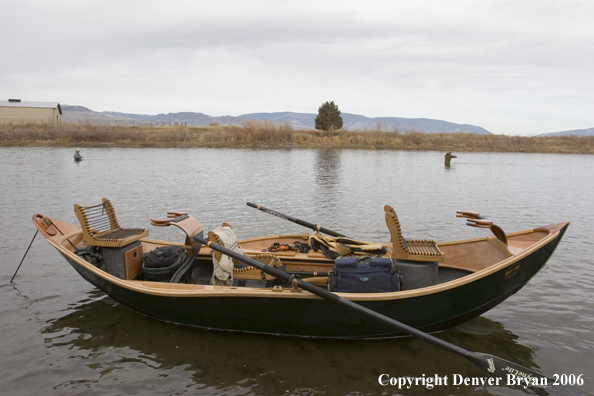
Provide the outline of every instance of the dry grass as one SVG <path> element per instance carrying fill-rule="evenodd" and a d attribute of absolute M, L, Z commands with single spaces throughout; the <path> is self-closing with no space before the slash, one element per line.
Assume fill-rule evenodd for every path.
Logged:
<path fill-rule="evenodd" d="M 332 148 L 409 150 L 466 151 L 552 153 L 571 153 L 594 154 L 594 137 L 577 137 L 573 136 L 553 137 L 525 137 L 498 135 L 481 135 L 458 133 L 449 133 L 427 134 L 414 131 L 402 132 L 398 130 L 387 131 L 379 124 L 376 129 L 361 131 L 337 131 L 327 132 L 311 130 L 296 130 L 289 124 L 280 124 L 268 122 L 245 121 L 242 126 L 180 127 L 122 126 L 102 126 L 65 124 L 59 125 L 0 125 L 0 146 L 123 147 L 227 147 L 316 148 L 321 147 Z"/>

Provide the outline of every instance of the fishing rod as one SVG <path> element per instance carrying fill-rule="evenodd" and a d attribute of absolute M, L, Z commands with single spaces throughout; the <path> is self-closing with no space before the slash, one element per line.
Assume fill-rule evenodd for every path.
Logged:
<path fill-rule="evenodd" d="M 303 226 L 313 230 L 314 231 L 326 234 L 331 236 L 338 237 L 346 237 L 346 235 L 330 230 L 319 225 L 307 222 L 278 212 L 256 204 L 249 202 L 248 201 L 247 205 L 257 209 L 264 212 L 289 221 Z"/>

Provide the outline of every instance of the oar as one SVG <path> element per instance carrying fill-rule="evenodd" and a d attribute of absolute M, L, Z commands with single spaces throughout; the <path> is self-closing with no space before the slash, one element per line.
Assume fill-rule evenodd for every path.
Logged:
<path fill-rule="evenodd" d="M 327 229 L 316 224 L 311 223 L 298 219 L 289 216 L 250 202 L 248 202 L 247 205 L 257 209 L 264 212 L 275 216 L 292 222 L 306 227 L 314 231 L 323 233 L 331 236 L 338 237 L 346 237 L 346 235 Z"/>
<path fill-rule="evenodd" d="M 307 291 L 322 298 L 358 312 L 394 328 L 402 332 L 424 340 L 430 343 L 467 359 L 481 369 L 493 375 L 507 378 L 506 374 L 512 374 L 519 378 L 524 378 L 528 379 L 535 378 L 539 384 L 543 383 L 552 384 L 552 380 L 537 372 L 493 355 L 469 351 L 440 339 L 386 316 L 343 298 L 333 293 L 304 281 L 294 276 L 249 258 L 202 238 L 195 237 L 196 240 L 206 245 L 210 248 L 254 267 L 270 275 Z M 547 385 L 536 385 L 529 381 L 530 383 L 521 382 L 520 386 L 546 387 Z"/>

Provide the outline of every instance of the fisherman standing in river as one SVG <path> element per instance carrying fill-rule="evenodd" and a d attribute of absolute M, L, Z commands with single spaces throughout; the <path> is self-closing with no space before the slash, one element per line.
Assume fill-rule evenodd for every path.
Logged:
<path fill-rule="evenodd" d="M 76 150 L 75 154 L 74 155 L 74 161 L 77 162 L 82 161 L 83 157 L 80 153 L 80 150 Z"/>
<path fill-rule="evenodd" d="M 452 152 L 448 152 L 445 156 L 445 167 L 450 167 L 450 163 L 452 158 L 458 158 L 450 153 Z"/>

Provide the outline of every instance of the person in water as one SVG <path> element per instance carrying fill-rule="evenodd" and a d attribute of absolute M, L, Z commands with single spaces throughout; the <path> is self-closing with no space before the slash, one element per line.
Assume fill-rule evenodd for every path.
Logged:
<path fill-rule="evenodd" d="M 450 153 L 452 152 L 447 152 L 445 156 L 445 165 L 446 167 L 450 167 L 450 163 L 452 158 L 458 158 Z"/>
<path fill-rule="evenodd" d="M 81 161 L 83 158 L 84 157 L 80 154 L 80 150 L 76 150 L 75 154 L 74 155 L 74 161 L 79 162 L 77 161 Z"/>

